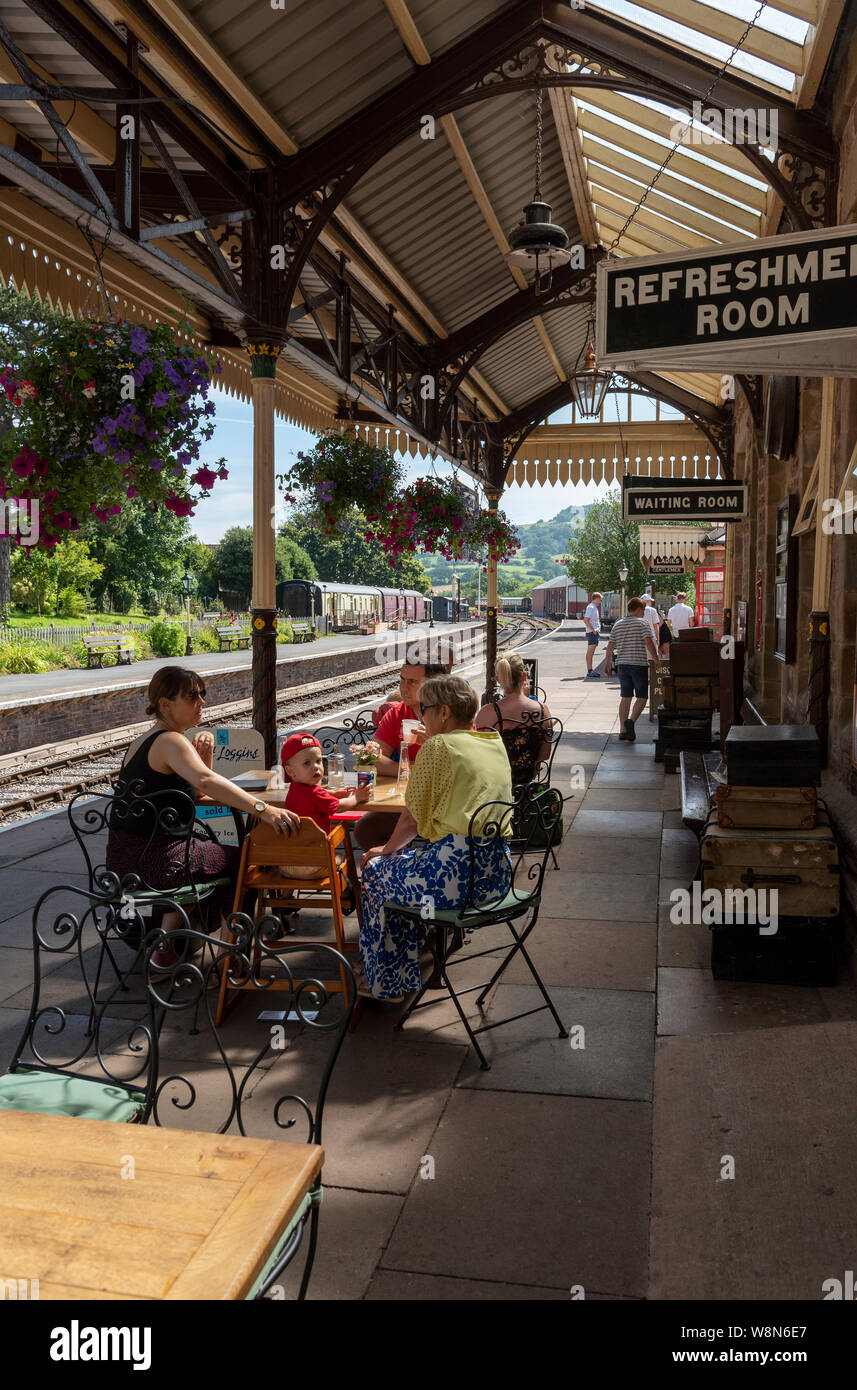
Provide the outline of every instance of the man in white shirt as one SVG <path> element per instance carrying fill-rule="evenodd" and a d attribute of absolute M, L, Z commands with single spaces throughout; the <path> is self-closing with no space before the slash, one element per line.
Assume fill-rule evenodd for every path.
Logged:
<path fill-rule="evenodd" d="M 649 624 L 656 647 L 659 647 L 660 616 L 658 610 L 652 597 L 648 595 L 643 595 L 643 601 L 646 606 L 642 615 L 645 621 Z"/>
<path fill-rule="evenodd" d="M 593 660 L 599 640 L 601 625 L 600 605 L 603 595 L 596 590 L 591 596 L 590 601 L 585 610 L 583 619 L 586 632 L 587 642 L 586 656 L 587 678 L 600 678 L 600 673 L 592 670 Z"/>
<path fill-rule="evenodd" d="M 674 637 L 679 631 L 694 626 L 694 615 L 693 610 L 683 599 L 679 599 L 671 607 L 667 615 L 667 621 Z"/>

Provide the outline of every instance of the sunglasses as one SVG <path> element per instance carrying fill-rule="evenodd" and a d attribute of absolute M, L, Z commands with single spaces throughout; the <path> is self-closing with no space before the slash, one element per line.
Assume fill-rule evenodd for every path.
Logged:
<path fill-rule="evenodd" d="M 205 690 L 194 690 L 186 694 L 186 698 L 191 701 L 195 702 L 199 701 L 200 702 L 205 699 Z"/>
<path fill-rule="evenodd" d="M 421 718 L 426 711 L 432 709 L 440 707 L 436 705 L 427 705 L 420 702 L 419 707 Z"/>

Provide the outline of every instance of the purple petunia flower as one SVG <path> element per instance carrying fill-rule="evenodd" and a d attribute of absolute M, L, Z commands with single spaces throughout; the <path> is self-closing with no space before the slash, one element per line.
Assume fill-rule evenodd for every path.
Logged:
<path fill-rule="evenodd" d="M 207 402 L 204 408 L 204 413 L 210 416 L 216 414 L 216 407 L 213 402 Z"/>
<path fill-rule="evenodd" d="M 146 358 L 143 358 L 140 363 L 140 370 L 144 377 L 153 371 L 153 365 L 150 359 Z"/>
<path fill-rule="evenodd" d="M 92 447 L 94 452 L 100 455 L 105 455 L 107 451 L 107 443 L 102 435 L 96 435 L 92 442 Z"/>
<path fill-rule="evenodd" d="M 115 435 L 117 428 L 117 419 L 109 418 L 103 421 L 102 428 L 105 433 L 109 435 Z"/>
<path fill-rule="evenodd" d="M 164 466 L 164 461 L 158 458 L 149 460 L 149 467 L 155 470 L 161 470 Z"/>
<path fill-rule="evenodd" d="M 121 466 L 127 465 L 131 459 L 130 451 L 126 450 L 121 450 L 116 452 L 115 457 L 115 462 Z"/>
<path fill-rule="evenodd" d="M 162 408 L 168 404 L 170 399 L 169 394 L 166 392 L 159 390 L 154 393 L 152 400 L 153 405 L 157 408 Z"/>
<path fill-rule="evenodd" d="M 131 327 L 129 345 L 130 351 L 136 355 L 140 356 L 148 349 L 148 336 L 143 328 L 137 326 Z"/>
<path fill-rule="evenodd" d="M 190 465 L 191 461 L 191 454 L 186 450 L 180 450 L 176 455 L 178 463 L 184 468 Z"/>
<path fill-rule="evenodd" d="M 183 467 L 179 466 L 175 466 L 171 471 L 174 477 L 180 477 L 183 475 L 184 471 Z"/>

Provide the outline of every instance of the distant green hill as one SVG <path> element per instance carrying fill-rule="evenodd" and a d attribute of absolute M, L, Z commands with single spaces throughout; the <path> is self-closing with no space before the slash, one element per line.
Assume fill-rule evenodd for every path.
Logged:
<path fill-rule="evenodd" d="M 554 561 L 565 552 L 570 532 L 584 524 L 586 514 L 592 504 L 580 506 L 569 506 L 548 521 L 522 524 L 517 527 L 521 542 L 521 549 L 515 560 L 501 567 L 498 577 L 498 586 L 501 594 L 526 594 L 540 583 L 556 577 L 562 570 Z M 456 567 L 441 556 L 420 556 L 434 587 L 450 585 L 453 571 Z M 462 576 L 462 594 L 471 587 L 469 581 L 475 573 L 475 566 L 458 566 L 456 572 Z"/>

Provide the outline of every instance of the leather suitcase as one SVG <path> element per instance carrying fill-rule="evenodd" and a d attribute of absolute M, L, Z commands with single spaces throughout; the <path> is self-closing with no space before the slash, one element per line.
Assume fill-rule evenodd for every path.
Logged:
<path fill-rule="evenodd" d="M 824 986 L 835 986 L 841 938 L 839 924 L 828 919 L 796 918 L 779 918 L 777 934 L 762 937 L 758 932 L 737 925 L 712 927 L 711 958 L 712 975 L 715 979 Z"/>
<path fill-rule="evenodd" d="M 674 754 L 676 762 L 681 751 L 689 749 L 707 752 L 712 748 L 712 715 L 710 710 L 688 711 L 671 711 L 661 706 L 658 711 L 658 731 L 654 746 L 654 761 L 663 763 L 666 757 Z"/>
<path fill-rule="evenodd" d="M 678 634 L 678 640 L 687 642 L 704 641 L 712 641 L 714 634 L 712 627 L 694 627 L 690 628 L 681 629 Z"/>
<path fill-rule="evenodd" d="M 670 644 L 669 666 L 671 675 L 719 676 L 721 647 L 719 643 L 713 642 L 701 641 L 699 642 L 679 642 Z"/>
<path fill-rule="evenodd" d="M 784 725 L 756 726 L 744 725 L 731 727 L 724 743 L 728 772 L 728 782 L 732 786 L 773 787 L 819 786 L 821 778 L 821 746 L 814 727 L 810 725 Z"/>
<path fill-rule="evenodd" d="M 718 823 L 723 828 L 813 829 L 817 819 L 817 794 L 814 787 L 750 787 L 721 785 L 714 791 Z"/>
<path fill-rule="evenodd" d="M 712 710 L 718 705 L 719 681 L 711 676 L 671 676 L 663 679 L 664 706 L 669 710 Z"/>
<path fill-rule="evenodd" d="M 840 902 L 840 869 L 837 845 L 826 812 L 820 808 L 814 829 L 801 830 L 732 829 L 718 826 L 714 810 L 701 833 L 700 848 L 702 889 L 777 889 L 777 915 L 787 917 L 833 917 L 838 914 Z"/>

